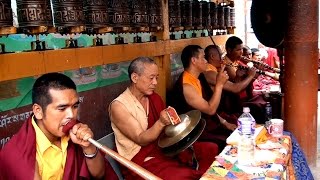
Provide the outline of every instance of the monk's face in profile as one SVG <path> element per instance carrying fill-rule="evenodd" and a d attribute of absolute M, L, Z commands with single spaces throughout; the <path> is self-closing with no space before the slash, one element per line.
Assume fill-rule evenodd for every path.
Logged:
<path fill-rule="evenodd" d="M 260 52 L 258 51 L 252 54 L 252 59 L 257 61 L 261 61 L 261 59 L 262 57 Z"/>
<path fill-rule="evenodd" d="M 198 68 L 200 72 L 205 72 L 207 69 L 208 62 L 207 61 L 205 58 L 205 54 L 203 49 L 199 49 L 199 51 L 198 49 L 199 53 L 197 57 L 193 57 L 192 60 L 193 58 L 193 62 L 197 68 Z"/>
<path fill-rule="evenodd" d="M 158 66 L 155 64 L 151 64 L 145 63 L 144 66 L 143 71 L 139 74 L 137 74 L 137 78 L 135 84 L 136 88 L 142 93 L 146 95 L 151 95 L 154 91 L 156 88 L 157 83 L 159 75 L 158 70 Z"/>
<path fill-rule="evenodd" d="M 208 64 L 209 63 L 216 67 L 216 68 L 220 68 L 221 67 L 222 53 L 221 49 L 218 47 L 219 48 L 211 49 L 211 55 L 208 60 Z"/>
<path fill-rule="evenodd" d="M 235 61 L 236 60 L 240 60 L 242 56 L 243 52 L 243 45 L 241 44 L 237 44 L 239 45 L 236 45 L 234 49 L 230 49 L 230 48 L 227 49 L 228 57 L 232 59 L 231 60 Z"/>
<path fill-rule="evenodd" d="M 63 126 L 71 120 L 77 119 L 78 113 L 79 104 L 79 100 L 77 92 L 73 89 L 66 89 L 62 90 L 54 89 L 49 89 L 49 95 L 51 96 L 52 102 L 48 104 L 46 108 L 42 108 L 42 111 L 34 111 L 37 119 L 37 123 L 39 127 L 44 133 L 48 138 L 49 140 L 53 140 L 57 138 L 66 135 L 62 131 Z M 35 105 L 34 105 L 33 109 L 36 108 Z"/>
<path fill-rule="evenodd" d="M 244 48 L 243 51 L 243 56 L 250 59 L 252 58 L 252 53 L 250 49 L 248 49 Z"/>

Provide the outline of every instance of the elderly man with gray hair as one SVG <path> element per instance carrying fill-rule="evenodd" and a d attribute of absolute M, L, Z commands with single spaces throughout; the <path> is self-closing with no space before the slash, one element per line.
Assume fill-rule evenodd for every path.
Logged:
<path fill-rule="evenodd" d="M 211 164 L 217 154 L 218 145 L 208 142 L 194 143 L 193 146 L 195 156 L 199 163 L 195 168 L 192 168 L 192 158 L 195 157 L 184 151 L 174 157 L 167 157 L 157 145 L 158 139 L 161 133 L 167 125 L 171 124 L 170 120 L 165 110 L 165 104 L 159 95 L 153 91 L 155 91 L 159 75 L 157 64 L 152 59 L 145 57 L 138 57 L 132 61 L 128 69 L 129 78 L 131 82 L 128 88 L 114 100 L 110 103 L 109 112 L 112 128 L 115 134 L 117 151 L 123 156 L 148 170 L 163 179 L 199 179 L 201 176 Z M 126 179 L 138 179 L 137 175 L 127 170 L 122 170 Z"/>

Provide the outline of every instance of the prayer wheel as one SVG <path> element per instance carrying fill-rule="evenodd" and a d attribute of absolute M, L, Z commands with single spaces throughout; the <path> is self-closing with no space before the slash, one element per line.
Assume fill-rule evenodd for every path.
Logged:
<path fill-rule="evenodd" d="M 11 0 L 0 0 L 0 27 L 6 27 L 13 26 L 13 20 L 11 4 Z"/>
<path fill-rule="evenodd" d="M 100 28 L 109 26 L 109 18 L 107 4 L 107 0 L 84 0 L 84 5 L 83 10 L 84 8 L 85 23 L 86 27 L 95 28 Z"/>
<path fill-rule="evenodd" d="M 83 1 L 81 0 L 52 0 L 54 14 L 54 18 L 55 26 L 60 27 L 73 27 L 84 26 L 85 22 L 85 20 L 83 10 Z"/>
<path fill-rule="evenodd" d="M 192 7 L 192 15 L 193 19 L 192 23 L 195 29 L 202 29 L 202 7 L 201 3 L 197 0 L 193 0 Z"/>
<path fill-rule="evenodd" d="M 235 8 L 234 7 L 230 7 L 230 26 L 233 28 L 235 28 Z"/>
<path fill-rule="evenodd" d="M 148 27 L 148 19 L 147 4 L 148 0 L 129 0 L 130 11 L 131 19 L 131 27 L 138 28 L 138 31 L 144 31 L 144 28 Z"/>
<path fill-rule="evenodd" d="M 219 4 L 217 8 L 218 20 L 218 28 L 220 29 L 224 29 L 226 28 L 225 23 L 224 12 L 224 8 L 220 3 L 220 6 Z"/>
<path fill-rule="evenodd" d="M 127 0 L 110 0 L 108 1 L 109 15 L 109 21 L 112 27 L 124 30 L 124 31 L 129 30 L 130 24 L 130 16 L 129 5 Z"/>
<path fill-rule="evenodd" d="M 206 1 L 201 1 L 202 11 L 202 26 L 205 28 L 209 28 L 211 25 L 210 8 L 210 3 Z"/>
<path fill-rule="evenodd" d="M 180 27 L 181 25 L 181 19 L 180 4 L 180 0 L 170 0 L 168 1 L 169 11 L 169 26 L 172 28 Z"/>
<path fill-rule="evenodd" d="M 151 31 L 153 31 L 152 29 L 156 28 L 158 30 L 163 27 L 162 22 L 162 9 L 161 0 L 149 0 L 148 8 L 149 20 L 149 27 L 151 27 Z"/>
<path fill-rule="evenodd" d="M 224 11 L 224 17 L 225 25 L 228 29 L 229 28 L 231 27 L 231 23 L 229 22 L 231 22 L 230 18 L 231 20 L 230 7 L 231 6 L 225 6 L 223 7 Z"/>
<path fill-rule="evenodd" d="M 218 27 L 218 18 L 217 7 L 215 3 L 213 2 L 209 2 L 210 4 L 210 11 L 211 25 L 212 29 L 218 29 L 219 25 Z"/>
<path fill-rule="evenodd" d="M 186 29 L 191 29 L 192 27 L 192 1 L 188 0 L 182 0 L 181 2 L 180 0 L 181 17 L 181 25 Z"/>
<path fill-rule="evenodd" d="M 51 5 L 48 0 L 17 0 L 17 11 L 19 26 L 20 27 L 24 28 L 29 27 L 52 26 L 53 25 L 51 11 Z"/>

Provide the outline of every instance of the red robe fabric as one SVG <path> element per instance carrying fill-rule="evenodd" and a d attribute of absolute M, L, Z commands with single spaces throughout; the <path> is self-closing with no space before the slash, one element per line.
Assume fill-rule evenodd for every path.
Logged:
<path fill-rule="evenodd" d="M 157 139 L 155 142 L 141 148 L 138 154 L 133 157 L 132 161 L 134 162 L 161 178 L 167 180 L 173 180 L 182 179 L 186 180 L 190 179 L 199 179 L 201 176 L 209 167 L 214 160 L 216 155 L 218 154 L 218 148 L 216 144 L 207 142 L 197 142 L 193 144 L 195 155 L 199 163 L 199 170 L 193 170 L 189 165 L 193 155 L 188 151 L 184 151 L 176 157 L 167 157 L 162 153 L 160 148 L 157 145 Z M 159 118 L 160 112 L 165 109 L 165 105 L 161 98 L 158 94 L 154 93 L 149 96 L 149 102 L 150 104 L 149 109 L 148 124 L 148 128 L 152 127 Z M 126 180 L 131 180 L 142 179 L 133 172 L 126 169 L 123 172 Z M 145 157 L 156 157 L 152 159 L 144 162 Z"/>
<path fill-rule="evenodd" d="M 33 180 L 35 174 L 36 152 L 36 136 L 35 131 L 31 123 L 31 116 L 23 125 L 20 129 L 4 147 L 0 152 L 0 180 Z M 64 172 L 63 179 L 67 180 L 90 179 L 90 175 L 87 167 L 85 161 L 82 149 L 80 146 L 76 145 L 70 140 L 68 143 L 67 152 L 67 157 Z M 110 166 L 107 162 L 106 167 L 107 165 L 106 171 L 110 172 Z"/>

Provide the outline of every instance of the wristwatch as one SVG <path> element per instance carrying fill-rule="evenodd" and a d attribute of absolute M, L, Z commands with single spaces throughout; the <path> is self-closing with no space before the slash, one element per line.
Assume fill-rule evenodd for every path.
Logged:
<path fill-rule="evenodd" d="M 98 152 L 98 148 L 96 146 L 96 150 L 95 153 L 91 154 L 86 154 L 84 151 L 83 153 L 86 158 L 91 159 L 95 158 Z"/>

